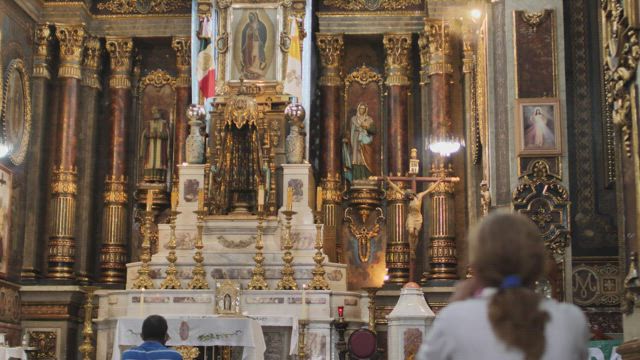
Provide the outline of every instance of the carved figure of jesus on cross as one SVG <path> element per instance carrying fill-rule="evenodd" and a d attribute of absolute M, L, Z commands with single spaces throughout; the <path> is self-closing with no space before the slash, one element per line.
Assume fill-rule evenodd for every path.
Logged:
<path fill-rule="evenodd" d="M 416 253 L 419 237 L 419 233 L 423 226 L 422 204 L 424 196 L 437 190 L 439 184 L 447 182 L 455 183 L 461 180 L 457 177 L 449 177 L 443 176 L 435 177 L 422 177 L 418 176 L 419 168 L 419 159 L 417 159 L 417 149 L 413 148 L 410 155 L 410 169 L 406 176 L 397 176 L 371 177 L 368 179 L 379 181 L 386 180 L 390 188 L 399 193 L 404 197 L 409 199 L 408 211 L 405 226 L 408 236 L 410 248 L 410 264 L 409 268 L 410 272 L 409 281 L 414 282 L 416 270 Z M 426 190 L 419 193 L 417 191 L 417 183 L 432 183 Z M 410 189 L 403 189 L 392 181 L 401 182 L 410 182 Z"/>

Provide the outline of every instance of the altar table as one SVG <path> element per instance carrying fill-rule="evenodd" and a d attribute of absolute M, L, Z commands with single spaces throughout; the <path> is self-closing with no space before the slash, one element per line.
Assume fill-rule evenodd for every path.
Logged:
<path fill-rule="evenodd" d="M 168 331 L 169 339 L 166 346 L 233 346 L 244 347 L 243 354 L 243 360 L 263 360 L 266 347 L 260 324 L 254 319 L 246 317 L 234 317 L 215 315 L 207 315 L 203 316 L 165 316 L 168 324 Z M 112 360 L 121 360 L 121 346 L 135 346 L 141 343 L 141 330 L 144 319 L 140 318 L 118 318 L 113 346 Z"/>

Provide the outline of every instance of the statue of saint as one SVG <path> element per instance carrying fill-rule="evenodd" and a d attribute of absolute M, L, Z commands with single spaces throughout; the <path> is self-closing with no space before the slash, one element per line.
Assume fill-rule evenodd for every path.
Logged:
<path fill-rule="evenodd" d="M 241 71 L 245 78 L 252 80 L 259 80 L 263 78 L 265 74 L 267 65 L 266 58 L 266 53 L 267 29 L 265 24 L 260 20 L 257 12 L 250 12 L 248 16 L 248 22 L 243 28 L 241 37 L 242 55 Z"/>
<path fill-rule="evenodd" d="M 373 142 L 376 131 L 375 123 L 373 119 L 368 113 L 368 106 L 361 102 L 357 107 L 355 115 L 351 117 L 350 137 L 343 140 L 343 154 L 345 166 L 345 177 L 350 181 L 361 179 L 367 179 L 373 175 L 372 166 L 375 160 L 375 156 L 373 146 Z"/>
<path fill-rule="evenodd" d="M 149 182 L 165 182 L 168 163 L 168 152 L 169 130 L 167 122 L 162 116 L 161 110 L 154 106 L 151 110 L 152 116 L 143 132 L 142 137 L 144 156 L 144 181 Z"/>
<path fill-rule="evenodd" d="M 481 191 L 480 190 L 481 200 L 481 215 L 484 216 L 488 215 L 491 205 L 491 196 L 488 184 L 486 180 L 482 180 L 480 185 Z"/>
<path fill-rule="evenodd" d="M 424 191 L 416 194 L 412 191 L 402 189 L 391 181 L 390 179 L 386 178 L 387 181 L 390 187 L 397 192 L 403 194 L 410 199 L 408 212 L 406 222 L 406 227 L 409 237 L 410 250 L 412 259 L 416 259 L 416 250 L 419 237 L 419 233 L 422 228 L 423 223 L 422 208 L 423 197 L 435 191 L 436 187 L 440 184 L 440 180 L 432 184 Z"/>

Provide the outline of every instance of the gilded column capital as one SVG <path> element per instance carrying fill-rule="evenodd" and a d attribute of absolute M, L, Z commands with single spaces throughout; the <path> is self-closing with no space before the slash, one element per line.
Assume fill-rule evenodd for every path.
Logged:
<path fill-rule="evenodd" d="M 176 64 L 178 71 L 178 76 L 176 82 L 177 87 L 191 87 L 190 69 L 191 71 L 191 39 L 187 37 L 174 37 L 172 40 L 172 47 L 176 53 Z"/>
<path fill-rule="evenodd" d="M 51 77 L 49 65 L 51 58 L 51 41 L 53 38 L 53 31 L 50 23 L 37 24 L 35 31 L 34 44 L 35 42 L 34 66 L 33 77 L 42 77 L 48 79 L 52 78 Z"/>
<path fill-rule="evenodd" d="M 110 59 L 110 68 L 112 73 L 109 79 L 109 87 L 114 88 L 127 89 L 131 88 L 131 84 L 130 75 L 132 67 L 133 42 L 132 38 L 126 37 L 106 37 L 106 50 L 108 51 Z"/>
<path fill-rule="evenodd" d="M 341 184 L 340 175 L 338 174 L 333 175 L 329 174 L 327 178 L 322 178 L 323 198 L 325 203 L 330 204 L 339 204 L 343 201 L 342 195 L 342 191 L 340 185 Z"/>
<path fill-rule="evenodd" d="M 418 43 L 420 60 L 420 84 L 423 85 L 429 82 L 428 73 L 429 75 L 429 65 L 430 61 L 429 46 L 429 39 L 427 34 L 424 32 L 419 35 Z"/>
<path fill-rule="evenodd" d="M 429 65 L 429 75 L 440 74 L 449 74 L 453 73 L 453 68 L 449 58 L 451 53 L 450 32 L 450 26 L 445 20 L 431 20 L 426 22 L 425 27 L 425 31 L 428 38 L 429 54 L 430 54 Z"/>
<path fill-rule="evenodd" d="M 411 47 L 411 33 L 389 33 L 384 35 L 383 42 L 385 48 L 386 54 L 385 64 L 387 72 L 386 84 L 390 86 L 398 85 L 402 86 L 411 84 L 408 77 L 409 63 L 409 59 Z"/>
<path fill-rule="evenodd" d="M 126 205 L 128 198 L 126 191 L 126 178 L 123 174 L 119 177 L 113 176 L 107 176 L 105 181 L 105 185 L 104 200 L 107 205 L 111 204 L 118 205 Z"/>
<path fill-rule="evenodd" d="M 344 46 L 343 34 L 338 34 L 316 33 L 316 43 L 319 51 L 322 68 L 322 75 L 320 78 L 319 82 L 321 86 L 340 86 L 342 82 L 340 75 L 341 59 Z"/>
<path fill-rule="evenodd" d="M 61 64 L 59 68 L 58 76 L 62 78 L 73 78 L 81 80 L 81 63 L 86 35 L 85 24 L 66 25 L 56 24 L 56 36 L 60 44 L 60 58 Z"/>
<path fill-rule="evenodd" d="M 52 173 L 53 174 L 52 178 L 51 189 L 53 195 L 64 196 L 75 196 L 77 193 L 77 168 L 67 168 L 60 166 L 61 167 L 54 166 Z"/>
<path fill-rule="evenodd" d="M 83 62 L 82 85 L 100 90 L 101 86 L 100 80 L 98 75 L 101 67 L 101 62 L 102 46 L 99 38 L 94 36 L 90 36 L 86 38 Z"/>

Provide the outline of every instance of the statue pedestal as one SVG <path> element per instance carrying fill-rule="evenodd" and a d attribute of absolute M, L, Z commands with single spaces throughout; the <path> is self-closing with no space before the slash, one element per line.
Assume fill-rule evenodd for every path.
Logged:
<path fill-rule="evenodd" d="M 197 223 L 197 219 L 193 212 L 198 210 L 198 190 L 204 186 L 204 164 L 184 164 L 178 165 L 179 171 L 179 198 L 177 210 L 182 213 L 177 216 L 176 221 L 177 228 L 187 225 L 191 227 Z"/>
<path fill-rule="evenodd" d="M 292 220 L 292 225 L 313 225 L 314 221 L 313 210 L 315 202 L 316 192 L 315 181 L 310 163 L 304 164 L 282 164 L 282 188 L 280 193 L 283 196 L 282 201 L 283 206 L 279 210 L 279 214 L 285 209 L 287 200 L 286 197 L 288 187 L 293 187 L 293 195 L 292 210 L 296 212 Z M 284 216 L 280 215 L 283 220 Z"/>
<path fill-rule="evenodd" d="M 424 297 L 422 288 L 418 284 L 410 282 L 405 285 L 401 290 L 400 297 L 392 312 L 387 316 L 388 324 L 388 344 L 387 351 L 390 359 L 414 358 L 416 354 L 435 318 L 435 315 L 426 302 Z"/>

